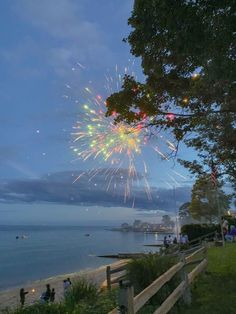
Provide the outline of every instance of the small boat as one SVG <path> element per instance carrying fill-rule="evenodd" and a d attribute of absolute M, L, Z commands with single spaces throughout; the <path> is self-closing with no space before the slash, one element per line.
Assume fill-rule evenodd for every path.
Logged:
<path fill-rule="evenodd" d="M 23 235 L 19 236 L 16 236 L 16 239 L 28 239 L 30 237 L 27 235 Z"/>
<path fill-rule="evenodd" d="M 90 236 L 90 234 L 85 234 L 85 236 Z"/>

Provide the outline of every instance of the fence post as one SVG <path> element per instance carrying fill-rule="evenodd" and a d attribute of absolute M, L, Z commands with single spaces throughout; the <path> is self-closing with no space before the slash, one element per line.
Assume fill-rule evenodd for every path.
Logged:
<path fill-rule="evenodd" d="M 205 257 L 207 261 L 208 259 L 208 252 L 207 241 L 204 241 L 204 245 L 203 243 L 204 247 L 204 259 Z M 205 268 L 204 272 L 206 275 L 207 270 Z"/>
<path fill-rule="evenodd" d="M 106 270 L 107 284 L 107 289 L 110 290 L 111 290 L 111 274 L 110 270 L 111 272 L 111 267 L 109 266 L 107 266 Z"/>
<path fill-rule="evenodd" d="M 180 273 L 181 273 L 181 280 L 185 282 L 185 289 L 183 295 L 183 299 L 185 304 L 191 304 L 191 292 L 190 285 L 188 279 L 188 274 L 186 268 L 186 262 L 185 255 L 183 252 L 180 257 L 181 259 L 181 263 L 182 261 L 184 265 Z"/>
<path fill-rule="evenodd" d="M 119 284 L 119 288 L 118 303 L 119 310 L 121 314 L 134 314 L 134 292 L 133 287 L 129 281 L 124 281 L 120 280 Z"/>

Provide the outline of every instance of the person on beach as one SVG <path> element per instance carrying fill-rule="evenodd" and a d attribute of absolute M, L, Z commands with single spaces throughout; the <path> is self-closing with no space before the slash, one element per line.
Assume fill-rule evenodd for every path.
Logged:
<path fill-rule="evenodd" d="M 46 291 L 44 297 L 44 301 L 47 302 L 50 300 L 51 292 L 50 284 L 47 284 L 46 287 Z"/>
<path fill-rule="evenodd" d="M 52 288 L 50 296 L 50 301 L 52 304 L 55 300 L 55 290 L 56 289 Z"/>
<path fill-rule="evenodd" d="M 171 245 L 173 242 L 172 236 L 170 234 L 168 237 L 168 241 L 167 239 L 169 245 Z"/>
<path fill-rule="evenodd" d="M 165 235 L 163 242 L 165 248 L 168 248 L 169 246 L 167 239 L 167 238 Z"/>
<path fill-rule="evenodd" d="M 71 282 L 67 280 L 69 279 L 65 279 L 63 282 L 64 296 L 66 296 L 69 290 L 71 285 L 70 283 Z"/>
<path fill-rule="evenodd" d="M 70 289 L 72 287 L 72 283 L 69 277 L 66 279 L 68 283 L 68 289 Z"/>
<path fill-rule="evenodd" d="M 24 288 L 21 288 L 20 291 L 20 301 L 22 308 L 24 306 L 25 300 L 25 295 L 28 294 L 28 291 L 25 291 Z"/>

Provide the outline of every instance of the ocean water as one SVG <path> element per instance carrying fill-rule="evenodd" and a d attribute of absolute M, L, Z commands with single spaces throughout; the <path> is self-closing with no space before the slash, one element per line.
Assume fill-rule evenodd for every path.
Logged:
<path fill-rule="evenodd" d="M 151 244 L 159 242 L 163 239 L 163 235 L 126 232 L 110 231 L 105 227 L 84 227 L 62 226 L 0 226 L 0 290 L 4 290 L 13 287 L 29 283 L 32 281 L 66 273 L 76 272 L 76 271 L 95 268 L 115 261 L 114 259 L 102 258 L 96 256 L 121 252 L 153 252 L 159 249 L 152 247 L 145 247 L 144 244 Z M 28 239 L 16 239 L 16 235 L 28 235 Z M 90 237 L 85 235 L 90 233 Z"/>

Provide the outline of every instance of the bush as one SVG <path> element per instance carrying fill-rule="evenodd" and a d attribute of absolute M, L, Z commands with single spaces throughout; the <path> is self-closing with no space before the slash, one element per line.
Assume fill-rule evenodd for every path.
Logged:
<path fill-rule="evenodd" d="M 118 305 L 116 303 L 117 297 L 117 291 L 108 292 L 108 291 L 99 292 L 95 284 L 90 283 L 83 279 L 73 284 L 72 288 L 68 293 L 65 298 L 65 303 L 68 313 L 79 314 L 106 314 Z"/>
<path fill-rule="evenodd" d="M 81 301 L 88 303 L 95 302 L 97 299 L 98 293 L 96 285 L 92 283 L 87 282 L 85 279 L 81 279 L 73 284 L 70 289 L 67 293 L 65 297 L 65 303 L 67 307 L 72 308 L 77 304 L 82 302 Z"/>
<path fill-rule="evenodd" d="M 128 264 L 127 269 L 127 277 L 131 282 L 134 288 L 135 295 L 139 293 L 148 286 L 161 275 L 165 272 L 172 266 L 177 263 L 177 258 L 170 256 L 161 256 L 157 254 L 153 254 L 146 256 L 139 259 L 133 260 Z M 158 293 L 151 298 L 147 305 L 147 306 L 154 305 L 160 305 L 175 288 L 179 284 L 180 280 L 178 275 L 176 275 L 167 283 L 160 289 Z"/>
<path fill-rule="evenodd" d="M 29 306 L 23 308 L 19 308 L 15 310 L 7 310 L 7 309 L 2 311 L 3 314 L 62 314 L 69 313 L 66 308 L 64 304 L 38 304 L 40 303 Z"/>
<path fill-rule="evenodd" d="M 195 239 L 205 235 L 216 231 L 219 233 L 221 232 L 220 230 L 220 226 L 215 224 L 190 224 L 182 226 L 181 231 L 182 234 L 187 234 L 189 239 L 189 241 L 191 241 Z"/>

